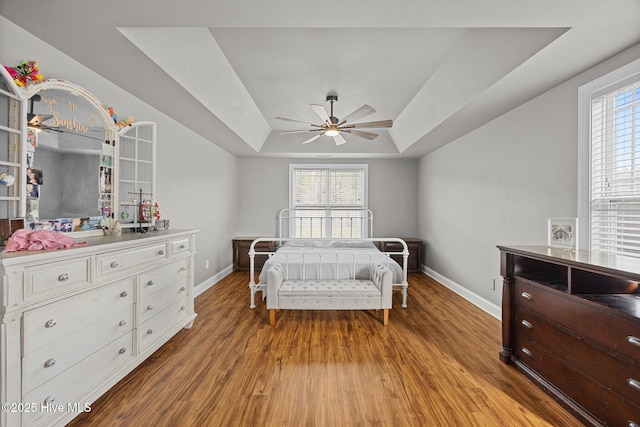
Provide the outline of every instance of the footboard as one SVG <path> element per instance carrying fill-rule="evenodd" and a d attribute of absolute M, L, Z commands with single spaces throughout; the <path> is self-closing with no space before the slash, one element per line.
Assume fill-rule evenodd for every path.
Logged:
<path fill-rule="evenodd" d="M 275 262 L 281 264 L 282 269 L 281 273 L 283 280 L 319 280 L 332 279 L 341 280 L 350 278 L 358 279 L 358 269 L 369 271 L 369 266 L 375 263 L 381 263 L 394 270 L 394 277 L 392 281 L 392 287 L 402 289 L 402 307 L 407 308 L 408 285 L 407 276 L 407 265 L 409 253 L 407 245 L 401 238 L 379 238 L 339 240 L 331 239 L 258 238 L 252 242 L 249 252 L 250 264 L 250 281 L 251 301 L 250 308 L 255 308 L 255 294 L 261 290 L 263 299 L 268 298 L 267 279 L 267 270 Z M 325 244 L 329 242 L 340 244 L 338 248 L 315 252 L 307 247 L 305 251 L 283 254 L 276 251 L 256 251 L 256 244 L 263 241 L 274 242 L 280 245 L 286 241 L 302 247 L 306 244 L 318 242 Z M 374 243 L 379 241 L 396 242 L 402 244 L 402 251 L 368 251 L 356 249 L 350 253 L 340 249 L 345 242 L 366 243 Z M 257 283 L 254 270 L 256 254 L 268 255 L 269 259 L 265 264 L 260 278 Z M 390 256 L 401 255 L 403 260 L 401 267 Z M 352 257 L 351 263 L 348 257 Z M 348 276 L 353 273 L 353 277 Z"/>

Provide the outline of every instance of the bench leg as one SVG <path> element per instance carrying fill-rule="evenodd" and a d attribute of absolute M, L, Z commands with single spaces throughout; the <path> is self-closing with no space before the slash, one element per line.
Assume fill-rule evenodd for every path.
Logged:
<path fill-rule="evenodd" d="M 389 313 L 389 309 L 386 309 L 386 307 L 383 311 L 383 325 L 388 325 Z"/>
<path fill-rule="evenodd" d="M 270 312 L 270 322 L 271 326 L 275 326 L 276 312 L 276 310 L 275 309 L 271 309 Z"/>

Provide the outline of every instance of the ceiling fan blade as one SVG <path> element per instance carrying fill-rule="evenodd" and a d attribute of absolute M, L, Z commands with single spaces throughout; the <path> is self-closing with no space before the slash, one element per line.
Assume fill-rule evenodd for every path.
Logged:
<path fill-rule="evenodd" d="M 344 144 L 347 142 L 344 138 L 343 136 L 338 133 L 338 134 L 333 136 L 333 138 L 337 146 Z"/>
<path fill-rule="evenodd" d="M 306 144 L 314 141 L 323 135 L 324 135 L 324 131 L 323 133 L 316 135 L 312 137 L 307 140 L 302 142 L 302 144 Z"/>
<path fill-rule="evenodd" d="M 286 118 L 282 117 L 275 117 L 275 119 L 294 122 L 300 123 L 304 123 L 312 126 L 321 128 L 324 125 L 320 125 L 304 121 L 293 119 Z"/>
<path fill-rule="evenodd" d="M 378 134 L 370 132 L 358 131 L 360 130 L 345 129 L 344 132 L 357 136 L 365 138 L 371 140 L 375 139 L 378 135 Z"/>
<path fill-rule="evenodd" d="M 330 124 L 331 122 L 329 115 L 324 107 L 324 106 L 316 104 L 310 104 L 313 109 L 316 113 L 323 121 L 325 123 Z"/>
<path fill-rule="evenodd" d="M 340 129 L 344 129 L 365 128 L 390 128 L 393 124 L 393 120 L 381 120 L 383 121 L 366 122 L 362 123 L 350 124 L 346 124 L 340 127 Z"/>
<path fill-rule="evenodd" d="M 365 104 L 342 119 L 338 124 L 338 126 L 345 123 L 350 123 L 368 115 L 372 114 L 377 111 L 370 106 Z"/>
<path fill-rule="evenodd" d="M 288 131 L 284 131 L 278 132 L 279 135 L 290 134 L 304 133 L 315 132 L 324 131 L 324 129 L 311 129 L 309 130 L 300 130 Z"/>

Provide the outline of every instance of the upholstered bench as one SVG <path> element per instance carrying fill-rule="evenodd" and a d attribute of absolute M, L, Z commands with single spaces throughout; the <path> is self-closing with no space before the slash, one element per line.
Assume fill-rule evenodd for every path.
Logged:
<path fill-rule="evenodd" d="M 387 266 L 381 263 L 373 263 L 370 268 L 370 279 L 316 279 L 310 280 L 298 279 L 286 280 L 281 263 L 276 263 L 270 267 L 267 273 L 267 286 L 266 297 L 267 307 L 270 311 L 270 324 L 275 325 L 275 312 L 280 309 L 301 310 L 350 310 L 359 309 L 363 310 L 376 309 L 383 309 L 383 324 L 388 325 L 388 311 L 391 307 L 392 283 L 392 272 Z"/>

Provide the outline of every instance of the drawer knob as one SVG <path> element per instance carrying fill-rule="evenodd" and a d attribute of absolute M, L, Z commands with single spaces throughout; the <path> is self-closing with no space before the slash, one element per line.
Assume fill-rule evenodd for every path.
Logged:
<path fill-rule="evenodd" d="M 184 286 L 180 288 L 180 291 L 185 291 L 186 289 Z"/>
<path fill-rule="evenodd" d="M 54 395 L 50 395 L 46 397 L 44 401 L 44 404 L 48 405 L 53 403 L 56 399 Z"/>
<path fill-rule="evenodd" d="M 113 261 L 112 263 L 111 261 L 111 265 L 110 263 L 111 268 L 115 268 L 119 266 L 117 265 L 119 265 L 117 261 Z"/>
<path fill-rule="evenodd" d="M 185 268 L 184 266 L 180 268 L 181 273 L 182 272 L 186 271 L 186 266 Z"/>
<path fill-rule="evenodd" d="M 149 311 L 153 310 L 153 306 L 152 305 L 148 305 L 147 308 L 148 312 Z"/>
<path fill-rule="evenodd" d="M 524 347 L 522 349 L 522 353 L 523 353 L 527 356 L 531 358 L 533 358 L 533 353 L 528 349 Z"/>
<path fill-rule="evenodd" d="M 122 291 L 120 295 L 120 297 L 122 297 L 123 298 L 128 296 L 128 293 L 126 291 Z"/>
<path fill-rule="evenodd" d="M 119 323 L 119 326 L 125 326 L 127 323 L 127 321 L 123 319 L 123 321 L 122 319 Z"/>
<path fill-rule="evenodd" d="M 148 334 L 146 335 L 151 335 L 153 333 L 152 329 L 148 329 L 146 333 Z"/>
<path fill-rule="evenodd" d="M 632 378 L 628 378 L 627 381 L 628 385 L 638 391 L 640 391 L 640 381 L 636 380 Z"/>
<path fill-rule="evenodd" d="M 533 329 L 533 325 L 529 322 L 526 320 L 522 320 L 521 323 L 523 326 L 527 328 L 532 330 Z"/>
<path fill-rule="evenodd" d="M 154 282 L 151 280 L 150 279 L 147 283 L 148 286 L 150 286 L 154 285 Z"/>
<path fill-rule="evenodd" d="M 122 347 L 124 348 L 122 348 L 119 350 L 119 354 L 123 354 L 126 353 L 126 348 Z"/>
<path fill-rule="evenodd" d="M 187 310 L 186 309 L 186 307 L 185 306 L 181 306 L 181 311 Z"/>
<path fill-rule="evenodd" d="M 534 299 L 532 295 L 526 292 L 522 292 L 521 296 L 526 299 L 530 301 L 532 301 Z"/>
<path fill-rule="evenodd" d="M 158 251 L 159 256 L 160 255 L 164 255 L 164 249 L 163 251 L 162 249 Z"/>
<path fill-rule="evenodd" d="M 51 358 L 44 362 L 45 369 L 46 368 L 51 367 L 55 365 L 56 364 L 56 360 L 55 358 Z"/>
<path fill-rule="evenodd" d="M 50 328 L 54 327 L 57 323 L 57 320 L 53 319 L 50 319 L 45 323 L 45 327 Z"/>
<path fill-rule="evenodd" d="M 627 339 L 628 342 L 633 345 L 636 346 L 640 347 L 640 338 L 639 338 L 632 336 L 628 336 Z"/>
<path fill-rule="evenodd" d="M 58 281 L 63 282 L 68 280 L 69 279 L 69 275 L 66 273 L 64 273 L 60 275 L 59 274 Z"/>
<path fill-rule="evenodd" d="M 185 249 L 185 245 L 183 244 L 182 244 L 178 247 L 181 249 Z"/>

